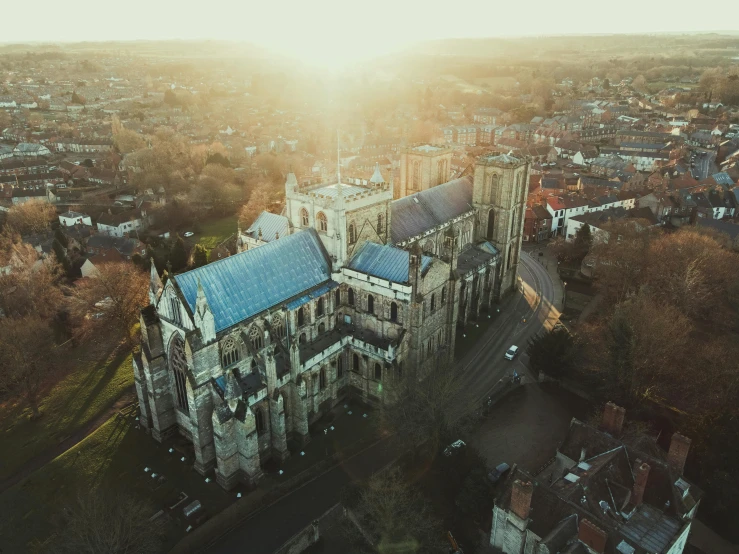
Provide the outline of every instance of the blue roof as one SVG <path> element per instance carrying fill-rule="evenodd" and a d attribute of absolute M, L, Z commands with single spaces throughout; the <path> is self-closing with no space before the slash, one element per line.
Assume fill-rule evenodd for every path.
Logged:
<path fill-rule="evenodd" d="M 194 312 L 198 284 L 200 280 L 214 318 L 217 332 L 223 330 L 330 280 L 331 266 L 323 246 L 315 230 L 309 229 L 173 277 L 190 308 Z"/>
<path fill-rule="evenodd" d="M 359 272 L 396 283 L 409 283 L 410 252 L 388 245 L 382 245 L 370 242 L 365 242 L 357 253 L 353 256 L 348 265 L 349 268 Z M 425 273 L 432 261 L 432 257 L 422 256 L 421 270 Z"/>
<path fill-rule="evenodd" d="M 302 296 L 287 303 L 286 307 L 290 310 L 293 310 L 307 303 L 312 299 L 314 299 L 338 287 L 338 283 L 334 281 L 330 281 L 321 285 L 317 288 Z"/>
<path fill-rule="evenodd" d="M 270 242 L 278 238 L 277 234 L 279 233 L 279 237 L 284 237 L 288 235 L 289 225 L 288 218 L 283 216 L 265 211 L 263 211 L 251 225 L 247 231 L 254 239 L 258 238 L 260 228 L 262 232 L 262 240 L 265 242 Z"/>

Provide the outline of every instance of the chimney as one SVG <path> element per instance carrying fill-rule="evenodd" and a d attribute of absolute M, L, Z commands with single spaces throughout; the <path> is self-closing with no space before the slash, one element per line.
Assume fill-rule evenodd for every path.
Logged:
<path fill-rule="evenodd" d="M 600 554 L 604 553 L 607 539 L 607 533 L 586 519 L 581 519 L 579 525 L 578 540 L 594 551 Z"/>
<path fill-rule="evenodd" d="M 601 425 L 604 430 L 614 436 L 619 436 L 621 433 L 625 416 L 625 409 L 617 405 L 612 402 L 608 402 L 604 408 L 602 424 Z"/>
<path fill-rule="evenodd" d="M 635 468 L 635 480 L 632 493 L 631 501 L 636 507 L 642 504 L 650 470 L 650 466 L 646 463 L 642 463 Z"/>
<path fill-rule="evenodd" d="M 688 454 L 691 443 L 691 439 L 675 432 L 672 437 L 668 453 L 667 460 L 672 469 L 681 475 L 683 474 L 684 467 Z"/>
<path fill-rule="evenodd" d="M 517 479 L 513 484 L 511 496 L 511 504 L 510 508 L 513 513 L 523 520 L 528 519 L 531 507 L 531 503 L 534 487 L 531 482 L 523 482 Z"/>

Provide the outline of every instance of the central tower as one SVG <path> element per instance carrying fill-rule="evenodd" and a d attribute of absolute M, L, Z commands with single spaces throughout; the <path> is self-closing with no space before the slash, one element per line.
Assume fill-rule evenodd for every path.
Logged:
<path fill-rule="evenodd" d="M 397 190 L 396 198 L 401 198 L 433 187 L 450 181 L 453 150 L 444 147 L 428 145 L 423 145 L 405 149 L 401 154 L 400 177 L 400 185 Z"/>
<path fill-rule="evenodd" d="M 477 228 L 478 239 L 490 241 L 500 252 L 499 277 L 496 282 L 498 288 L 495 292 L 496 297 L 503 296 L 515 287 L 520 253 L 528 188 L 530 163 L 527 159 L 498 153 L 478 158 L 474 172 L 473 205 L 477 212 L 478 223 Z"/>

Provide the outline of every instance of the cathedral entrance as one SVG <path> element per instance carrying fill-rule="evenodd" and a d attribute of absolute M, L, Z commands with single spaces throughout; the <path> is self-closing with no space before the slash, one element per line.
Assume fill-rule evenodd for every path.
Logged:
<path fill-rule="evenodd" d="M 489 241 L 493 239 L 495 219 L 494 209 L 490 209 L 488 216 L 488 220 L 486 237 Z"/>

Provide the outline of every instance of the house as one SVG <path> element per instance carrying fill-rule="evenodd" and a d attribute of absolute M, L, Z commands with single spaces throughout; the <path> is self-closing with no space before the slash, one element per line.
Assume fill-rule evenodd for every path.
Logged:
<path fill-rule="evenodd" d="M 87 240 L 85 247 L 88 255 L 93 256 L 102 256 L 106 257 L 115 256 L 114 249 L 122 259 L 131 260 L 134 254 L 138 254 L 141 256 L 146 256 L 146 245 L 137 239 L 124 237 L 115 237 L 98 234 L 90 236 Z"/>
<path fill-rule="evenodd" d="M 18 188 L 14 188 L 12 192 L 12 204 L 15 205 L 23 204 L 29 202 L 37 202 L 50 203 L 51 201 L 46 187 L 40 186 L 36 186 L 36 187 L 24 189 Z"/>
<path fill-rule="evenodd" d="M 95 278 L 98 274 L 98 270 L 97 268 L 106 263 L 122 262 L 124 258 L 116 249 L 111 249 L 102 252 L 102 253 L 88 257 L 79 269 L 82 277 Z"/>
<path fill-rule="evenodd" d="M 102 234 L 117 237 L 122 237 L 131 232 L 145 229 L 149 224 L 149 217 L 144 209 L 129 210 L 114 214 L 110 209 L 98 217 L 97 224 L 98 231 Z"/>
<path fill-rule="evenodd" d="M 590 163 L 590 169 L 593 174 L 601 176 L 606 176 L 610 177 L 626 169 L 630 165 L 626 161 L 615 155 L 610 156 L 601 156 L 597 158 Z"/>
<path fill-rule="evenodd" d="M 33 143 L 27 143 L 21 142 L 13 149 L 13 155 L 17 157 L 23 157 L 32 158 L 46 156 L 51 156 L 51 151 L 47 147 L 41 144 Z"/>
<path fill-rule="evenodd" d="M 528 208 L 525 215 L 523 240 L 529 242 L 541 242 L 547 239 L 551 236 L 552 228 L 552 217 L 545 207 L 540 205 L 536 205 L 531 208 Z"/>
<path fill-rule="evenodd" d="M 643 223 L 638 223 L 638 230 L 661 225 L 649 208 L 643 208 L 631 210 L 626 210 L 620 207 L 599 211 L 595 211 L 571 217 L 567 220 L 566 229 L 566 240 L 570 242 L 574 240 L 579 229 L 584 225 L 589 225 L 593 237 L 599 236 L 601 240 L 607 241 L 609 236 L 608 232 L 603 229 L 603 226 L 615 220 L 638 220 L 647 222 L 645 228 Z"/>
<path fill-rule="evenodd" d="M 609 402 L 605 408 L 599 429 L 573 418 L 563 442 L 546 465 L 533 474 L 514 466 L 506 480 L 493 508 L 490 545 L 506 554 L 543 553 L 600 554 L 683 554 L 703 492 L 684 477 L 683 471 L 691 443 L 690 439 L 678 433 L 673 433 L 666 457 L 655 443 L 649 443 L 642 450 L 629 446 L 621 440 L 625 410 Z"/>
<path fill-rule="evenodd" d="M 61 225 L 68 227 L 74 226 L 79 224 L 81 225 L 92 226 L 92 222 L 90 216 L 78 212 L 68 211 L 64 213 L 59 215 L 59 220 Z"/>

